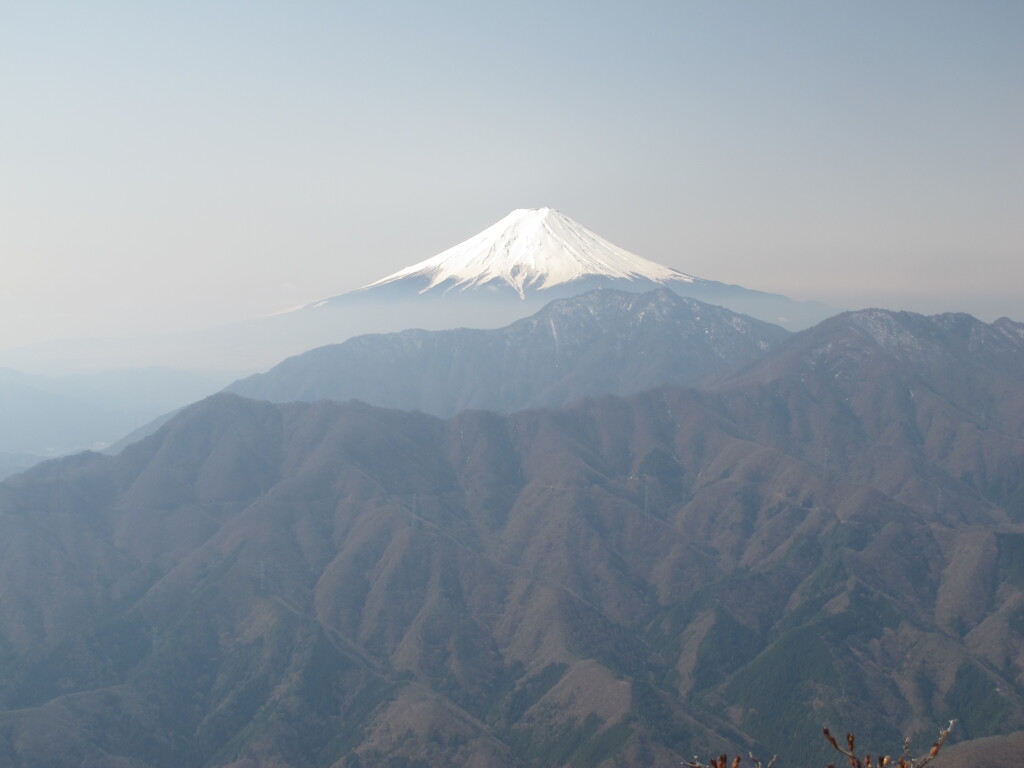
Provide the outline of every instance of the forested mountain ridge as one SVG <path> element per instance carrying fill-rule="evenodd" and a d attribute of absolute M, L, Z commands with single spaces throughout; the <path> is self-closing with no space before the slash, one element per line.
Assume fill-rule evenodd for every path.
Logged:
<path fill-rule="evenodd" d="M 874 311 L 844 315 L 789 338 L 763 358 L 705 391 L 667 387 L 624 398 L 607 396 L 507 415 L 469 410 L 447 419 L 354 403 L 269 404 L 224 394 L 199 402 L 117 457 L 86 454 L 45 464 L 0 485 L 0 761 L 34 767 L 97 763 L 123 766 L 672 765 L 708 750 L 776 752 L 794 766 L 792 746 L 819 743 L 822 722 L 857 731 L 864 743 L 899 744 L 907 733 L 930 739 L 937 721 L 958 717 L 958 739 L 1019 730 L 1024 722 L 1024 504 L 1024 429 L 1017 372 L 1023 358 L 1020 325 Z"/>

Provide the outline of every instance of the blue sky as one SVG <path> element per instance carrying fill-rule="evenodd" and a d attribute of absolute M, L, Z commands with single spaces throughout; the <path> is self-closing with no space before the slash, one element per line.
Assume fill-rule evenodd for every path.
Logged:
<path fill-rule="evenodd" d="M 1024 318 L 1024 4 L 1017 2 L 622 2 L 498 3 L 466 2 L 42 2 L 0 4 L 0 348 L 49 337 L 174 330 L 257 316 L 350 290 L 462 241 L 517 207 L 554 206 L 624 248 L 699 276 L 850 307 L 870 305 Z"/>

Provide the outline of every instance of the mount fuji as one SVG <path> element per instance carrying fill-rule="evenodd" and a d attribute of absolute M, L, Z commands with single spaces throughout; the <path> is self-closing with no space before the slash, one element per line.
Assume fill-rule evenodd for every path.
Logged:
<path fill-rule="evenodd" d="M 672 281 L 691 283 L 699 279 L 637 256 L 607 241 L 558 211 L 547 207 L 536 209 L 518 209 L 473 237 L 431 258 L 411 266 L 362 288 L 360 292 L 410 288 L 422 294 L 431 292 L 454 293 L 482 288 L 514 291 L 523 300 L 530 293 L 571 286 L 576 289 L 583 280 L 644 282 L 662 284 Z"/>
<path fill-rule="evenodd" d="M 517 209 L 478 234 L 434 256 L 363 287 L 270 316 L 200 331 L 156 337 L 58 341 L 0 353 L 0 365 L 22 370 L 48 373 L 146 366 L 241 372 L 265 371 L 287 357 L 364 334 L 397 332 L 409 329 L 440 330 L 456 328 L 497 329 L 534 314 L 553 300 L 578 296 L 601 287 L 643 294 L 661 288 L 792 330 L 804 329 L 837 312 L 829 307 L 705 279 L 647 260 L 614 244 L 553 208 Z"/>
<path fill-rule="evenodd" d="M 436 298 L 451 302 L 486 299 L 493 309 L 505 298 L 523 305 L 523 315 L 554 299 L 575 296 L 600 287 L 643 293 L 663 286 L 682 296 L 695 298 L 795 330 L 806 328 L 835 313 L 834 309 L 815 302 L 796 301 L 786 297 L 697 277 L 643 258 L 612 243 L 557 210 L 545 207 L 533 209 L 517 209 L 476 235 L 432 257 L 387 276 L 357 290 L 302 308 L 309 309 L 362 299 L 415 299 Z"/>

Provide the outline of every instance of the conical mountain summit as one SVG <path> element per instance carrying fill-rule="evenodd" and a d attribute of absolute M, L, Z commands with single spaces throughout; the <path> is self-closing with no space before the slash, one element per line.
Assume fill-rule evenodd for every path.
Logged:
<path fill-rule="evenodd" d="M 606 240 L 559 211 L 545 207 L 534 209 L 517 209 L 487 229 L 433 257 L 396 272 L 361 289 L 370 290 L 411 281 L 421 286 L 418 291 L 461 291 L 474 288 L 508 286 L 524 299 L 528 290 L 544 290 L 587 278 L 642 281 L 664 284 L 669 281 L 695 282 L 700 279 L 640 257 Z"/>
<path fill-rule="evenodd" d="M 511 322 L 510 311 L 526 317 L 548 301 L 576 296 L 601 287 L 641 293 L 666 287 L 681 296 L 694 298 L 794 330 L 808 327 L 835 313 L 833 309 L 817 302 L 806 302 L 697 277 L 641 257 L 606 240 L 568 216 L 551 207 L 517 209 L 478 234 L 430 258 L 403 269 L 359 289 L 309 306 L 316 307 L 344 304 L 353 299 L 376 299 L 414 301 L 423 312 L 422 298 L 444 299 L 451 310 L 456 303 L 485 300 L 489 312 L 504 312 L 503 319 Z"/>

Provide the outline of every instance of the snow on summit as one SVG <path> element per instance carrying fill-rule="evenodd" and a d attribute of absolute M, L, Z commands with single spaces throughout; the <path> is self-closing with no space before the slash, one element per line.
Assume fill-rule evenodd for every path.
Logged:
<path fill-rule="evenodd" d="M 462 290 L 492 284 L 508 284 L 523 298 L 527 289 L 544 289 L 591 276 L 631 280 L 644 279 L 659 283 L 670 281 L 694 282 L 697 278 L 640 257 L 613 244 L 556 210 L 547 207 L 534 209 L 518 209 L 473 237 L 431 258 L 408 267 L 360 289 L 366 290 L 410 279 L 426 282 L 420 293 L 439 287 L 443 291 Z"/>

